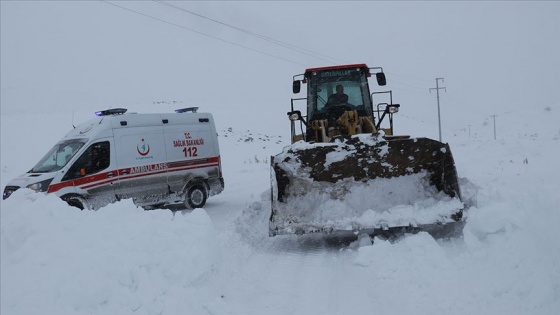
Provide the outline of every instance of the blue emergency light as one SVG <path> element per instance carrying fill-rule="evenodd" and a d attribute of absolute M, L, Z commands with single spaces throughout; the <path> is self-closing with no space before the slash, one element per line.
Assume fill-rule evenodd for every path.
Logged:
<path fill-rule="evenodd" d="M 109 109 L 95 112 L 95 115 L 100 116 L 116 115 L 123 114 L 128 110 L 124 108 L 115 108 L 113 109 Z"/>
<path fill-rule="evenodd" d="M 175 112 L 178 113 L 182 113 L 189 112 L 196 113 L 199 108 L 200 107 L 187 107 L 189 108 L 176 109 Z"/>

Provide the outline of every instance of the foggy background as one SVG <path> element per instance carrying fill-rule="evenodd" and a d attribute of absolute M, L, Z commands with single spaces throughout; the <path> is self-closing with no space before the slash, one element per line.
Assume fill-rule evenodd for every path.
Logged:
<path fill-rule="evenodd" d="M 473 134 L 497 114 L 498 135 L 511 128 L 504 119 L 509 115 L 522 116 L 524 112 L 559 105 L 558 75 L 560 71 L 560 3 L 551 1 L 444 2 L 322 1 L 110 1 L 1 1 L 1 114 L 34 107 L 68 116 L 68 127 L 91 117 L 78 114 L 113 107 L 124 107 L 132 111 L 151 103 L 154 112 L 166 112 L 182 107 L 196 106 L 215 115 L 218 126 L 251 127 L 264 130 L 272 127 L 289 132 L 286 115 L 290 102 L 292 76 L 305 72 L 305 68 L 352 63 L 365 63 L 372 67 L 382 66 L 389 82 L 385 88 L 372 87 L 372 91 L 393 90 L 393 102 L 401 104 L 400 120 L 396 120 L 396 132 L 416 135 L 418 124 L 433 125 L 432 132 L 423 136 L 438 138 L 436 92 L 436 77 L 442 77 L 440 95 L 443 140 L 471 126 Z M 240 112 L 246 113 L 244 121 L 232 121 L 231 114 Z M 373 102 L 388 102 L 386 93 Z"/>

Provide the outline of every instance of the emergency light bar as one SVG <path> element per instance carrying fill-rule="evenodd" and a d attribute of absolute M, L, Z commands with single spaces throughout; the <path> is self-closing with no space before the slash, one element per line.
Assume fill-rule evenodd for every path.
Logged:
<path fill-rule="evenodd" d="M 178 113 L 182 113 L 189 112 L 196 113 L 199 108 L 200 107 L 187 107 L 189 108 L 176 109 L 175 112 Z"/>
<path fill-rule="evenodd" d="M 128 110 L 124 108 L 115 108 L 113 109 L 109 109 L 95 112 L 95 115 L 98 116 L 103 116 L 114 115 L 123 114 Z"/>

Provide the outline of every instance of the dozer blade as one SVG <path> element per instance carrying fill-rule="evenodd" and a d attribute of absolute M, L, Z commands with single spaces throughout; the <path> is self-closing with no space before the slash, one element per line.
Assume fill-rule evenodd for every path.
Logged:
<path fill-rule="evenodd" d="M 330 143 L 306 143 L 301 141 L 285 148 L 283 152 L 271 158 L 272 211 L 269 223 L 269 236 L 321 232 L 350 231 L 354 233 L 384 234 L 383 231 L 411 231 L 436 229 L 440 226 L 461 221 L 463 208 L 456 170 L 449 145 L 426 138 L 383 138 L 370 135 L 357 135 Z"/>

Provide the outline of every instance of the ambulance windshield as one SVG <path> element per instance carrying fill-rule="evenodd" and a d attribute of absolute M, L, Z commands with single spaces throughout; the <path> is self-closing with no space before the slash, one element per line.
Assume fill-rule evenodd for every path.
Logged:
<path fill-rule="evenodd" d="M 65 140 L 58 143 L 28 172 L 33 173 L 45 173 L 54 172 L 59 170 L 65 166 L 87 141 L 86 139 L 72 139 L 70 140 Z"/>

